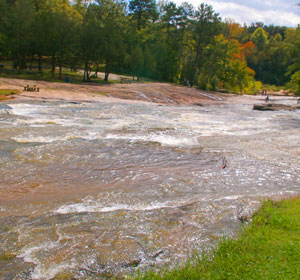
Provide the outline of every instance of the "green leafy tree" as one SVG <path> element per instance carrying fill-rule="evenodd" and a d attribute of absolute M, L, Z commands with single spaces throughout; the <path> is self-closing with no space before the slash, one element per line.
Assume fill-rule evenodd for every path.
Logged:
<path fill-rule="evenodd" d="M 129 1 L 129 10 L 133 18 L 136 22 L 137 30 L 139 30 L 143 27 L 144 27 L 147 21 L 148 20 L 152 18 L 153 19 L 157 18 L 156 4 L 155 0 L 133 0 Z"/>
<path fill-rule="evenodd" d="M 102 24 L 98 16 L 98 5 L 90 5 L 87 10 L 84 16 L 83 21 L 81 28 L 80 35 L 80 52 L 83 59 L 84 67 L 84 81 L 89 81 L 93 65 L 99 65 L 102 59 L 101 53 L 102 39 L 103 41 L 102 30 Z"/>
<path fill-rule="evenodd" d="M 0 0 L 0 59 L 1 59 L 3 55 L 7 53 L 7 48 L 8 32 L 9 19 L 10 9 L 9 5 L 8 5 L 6 0 Z"/>
<path fill-rule="evenodd" d="M 257 50 L 260 51 L 264 49 L 267 45 L 268 41 L 268 35 L 267 35 L 265 30 L 261 27 L 258 27 L 250 37 L 250 40 L 253 41 L 256 46 Z"/>
<path fill-rule="evenodd" d="M 17 69 L 21 70 L 26 68 L 26 62 L 27 56 L 30 51 L 31 42 L 32 38 L 32 22 L 34 11 L 32 4 L 30 0 L 20 0 L 15 2 L 15 3 L 12 7 L 12 13 L 11 17 L 9 35 L 8 42 L 14 63 L 14 65 Z"/>
<path fill-rule="evenodd" d="M 45 24 L 43 14 L 41 13 L 45 8 L 45 7 L 47 0 L 32 0 L 33 6 L 35 11 L 33 16 L 32 29 L 32 34 L 31 49 L 30 47 L 32 59 L 31 60 L 31 66 L 32 64 L 35 53 L 38 57 L 38 69 L 42 74 L 42 61 L 43 55 L 47 54 L 46 53 L 46 49 L 47 45 L 46 46 L 45 42 L 47 35 L 45 27 Z"/>
<path fill-rule="evenodd" d="M 41 28 L 40 32 L 44 34 L 43 47 L 47 55 L 51 56 L 52 72 L 53 78 L 56 68 L 57 60 L 59 65 L 59 79 L 63 78 L 62 77 L 62 68 L 64 61 L 73 50 L 77 37 L 79 25 L 81 21 L 81 15 L 70 5 L 69 1 L 65 0 L 47 0 L 45 4 L 38 14 L 39 19 L 42 20 L 41 24 Z"/>
<path fill-rule="evenodd" d="M 113 69 L 119 65 L 121 60 L 123 60 L 124 56 L 124 52 L 126 48 L 124 41 L 125 35 L 126 20 L 125 13 L 125 6 L 122 1 L 112 0 L 96 0 L 97 10 L 97 19 L 101 26 L 100 31 L 100 35 L 102 38 L 101 45 L 98 47 L 101 48 L 101 54 L 103 61 L 105 65 L 105 76 L 104 80 L 108 82 L 109 75 Z"/>
<path fill-rule="evenodd" d="M 269 84 L 280 85 L 284 85 L 288 81 L 288 77 L 284 74 L 287 70 L 287 69 L 291 62 L 291 57 L 288 44 L 283 40 L 281 34 L 277 33 L 276 35 L 270 38 L 267 47 L 266 51 L 264 53 L 264 63 L 262 72 L 261 76 L 261 80 Z"/>
<path fill-rule="evenodd" d="M 267 62 L 267 54 L 268 36 L 264 29 L 260 26 L 259 27 L 255 29 L 253 33 L 249 36 L 249 40 L 253 42 L 255 44 L 256 48 L 256 49 L 248 59 L 248 63 L 251 69 L 252 67 L 256 73 L 256 78 L 261 81 L 266 82 L 265 78 L 264 80 L 264 75 L 267 68 L 266 65 L 267 65 L 266 60 Z"/>
<path fill-rule="evenodd" d="M 288 87 L 292 90 L 298 94 L 300 94 L 300 55 L 299 51 L 300 47 L 300 27 L 299 27 L 295 29 L 288 29 L 286 33 L 286 39 L 285 41 L 288 45 L 291 58 L 291 63 L 289 67 L 288 66 L 287 71 L 286 75 L 291 78 L 289 84 L 288 82 Z"/>
<path fill-rule="evenodd" d="M 191 35 L 189 45 L 189 53 L 188 58 L 186 62 L 185 69 L 185 75 L 189 81 L 190 85 L 194 85 L 199 80 L 197 76 L 204 70 L 205 64 L 207 57 L 205 54 L 205 50 L 208 45 L 213 42 L 214 36 L 219 34 L 221 30 L 220 25 L 221 20 L 218 14 L 214 12 L 213 7 L 202 3 L 194 13 L 193 21 L 191 22 L 190 29 Z"/>

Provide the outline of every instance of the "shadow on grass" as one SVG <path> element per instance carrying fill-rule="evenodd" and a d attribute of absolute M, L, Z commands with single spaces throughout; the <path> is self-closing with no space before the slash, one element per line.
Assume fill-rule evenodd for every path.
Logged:
<path fill-rule="evenodd" d="M 30 80 L 40 81 L 55 82 L 66 83 L 66 80 L 68 80 L 68 83 L 75 84 L 109 84 L 113 84 L 120 83 L 120 81 L 109 81 L 107 82 L 100 78 L 94 78 L 89 81 L 83 81 L 83 76 L 81 73 L 69 71 L 63 71 L 61 80 L 60 78 L 59 80 L 56 73 L 54 78 L 53 79 L 51 70 L 45 69 L 42 73 L 37 71 L 18 71 L 10 69 L 1 69 L 0 73 L 0 77 L 7 78 Z"/>

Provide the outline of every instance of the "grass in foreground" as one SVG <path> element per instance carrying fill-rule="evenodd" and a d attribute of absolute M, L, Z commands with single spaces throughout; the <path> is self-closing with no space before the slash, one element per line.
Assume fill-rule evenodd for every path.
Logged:
<path fill-rule="evenodd" d="M 211 252 L 204 255 L 189 262 L 183 267 L 170 271 L 166 270 L 159 273 L 149 272 L 145 274 L 141 274 L 134 279 L 145 280 L 168 279 L 172 280 L 181 279 L 251 279 L 280 279 L 289 280 L 300 279 L 300 198 L 296 198 L 279 202 L 268 201 L 264 203 L 260 211 L 254 215 L 252 224 L 245 228 L 241 234 L 234 240 L 231 239 L 223 240 L 218 247 Z"/>

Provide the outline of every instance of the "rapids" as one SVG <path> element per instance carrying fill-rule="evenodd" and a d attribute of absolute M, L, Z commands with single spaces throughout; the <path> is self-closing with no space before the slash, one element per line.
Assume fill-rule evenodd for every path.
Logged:
<path fill-rule="evenodd" d="M 240 227 L 239 215 L 251 215 L 257 208 L 262 198 L 300 194 L 300 111 L 261 112 L 252 110 L 252 102 L 245 104 L 228 104 L 204 107 L 190 106 L 161 106 L 153 104 L 89 103 L 54 101 L 10 101 L 0 106 L 0 278 L 5 279 L 52 279 L 60 275 L 70 275 L 77 279 L 101 279 L 105 276 L 123 274 L 185 262 L 196 250 L 200 251 L 215 245 L 223 235 L 232 236 Z M 296 103 L 294 98 L 280 97 L 277 102 Z M 223 156 L 227 161 L 227 167 L 222 169 Z"/>

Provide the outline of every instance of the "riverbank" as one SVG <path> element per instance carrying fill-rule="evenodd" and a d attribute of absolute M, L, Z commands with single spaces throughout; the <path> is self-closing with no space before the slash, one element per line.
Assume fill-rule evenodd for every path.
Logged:
<path fill-rule="evenodd" d="M 182 105 L 203 106 L 229 104 L 253 104 L 256 102 L 266 103 L 264 96 L 242 95 L 206 91 L 195 88 L 191 88 L 174 84 L 154 82 L 138 82 L 126 84 L 118 83 L 109 84 L 89 83 L 74 84 L 58 82 L 7 78 L 0 78 L 0 90 L 18 91 L 19 95 L 9 96 L 4 99 L 7 99 L 47 101 L 94 102 L 131 103 L 154 103 L 160 105 L 178 106 Z M 291 99 L 296 98 L 280 92 L 274 94 L 270 97 L 270 101 L 276 101 L 283 98 Z M 23 91 L 26 86 L 30 87 L 36 87 L 40 91 Z"/>
<path fill-rule="evenodd" d="M 90 83 L 76 84 L 41 81 L 36 81 L 20 79 L 0 78 L 0 88 L 8 88 L 21 91 L 21 94 L 16 97 L 17 99 L 34 100 L 52 100 L 67 101 L 90 102 L 111 102 L 134 103 L 132 102 L 154 103 L 168 105 L 192 105 L 201 106 L 226 103 L 232 99 L 237 99 L 235 95 L 204 91 L 193 88 L 166 83 L 150 82 L 145 83 L 117 84 L 106 84 L 102 85 Z M 35 86 L 39 88 L 39 92 L 30 92 L 24 91 L 24 87 L 28 85 L 31 87 Z"/>
<path fill-rule="evenodd" d="M 218 247 L 210 252 L 200 257 L 196 257 L 181 268 L 177 268 L 170 271 L 166 270 L 159 273 L 149 272 L 144 275 L 140 275 L 133 279 L 140 280 L 155 280 L 170 279 L 174 280 L 189 279 L 275 279 L 299 279 L 300 273 L 299 269 L 300 239 L 300 197 L 275 202 L 271 201 L 264 202 L 263 206 L 253 217 L 253 221 L 249 226 L 246 224 L 239 236 L 235 239 L 226 239 L 222 241 Z"/>

